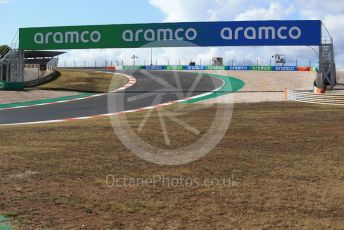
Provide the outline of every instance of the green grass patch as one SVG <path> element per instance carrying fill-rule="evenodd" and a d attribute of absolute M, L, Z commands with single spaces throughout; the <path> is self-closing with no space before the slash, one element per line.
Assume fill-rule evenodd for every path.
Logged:
<path fill-rule="evenodd" d="M 54 81 L 39 87 L 39 89 L 50 90 L 62 90 L 83 92 L 102 93 L 111 91 L 121 87 L 127 83 L 128 83 L 128 79 L 122 75 L 114 75 L 114 74 L 98 72 L 82 70 L 70 70 L 62 69 L 60 71 L 61 75 L 58 79 Z"/>

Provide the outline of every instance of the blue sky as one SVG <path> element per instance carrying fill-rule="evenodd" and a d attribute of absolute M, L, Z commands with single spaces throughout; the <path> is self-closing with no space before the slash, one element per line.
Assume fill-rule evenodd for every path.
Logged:
<path fill-rule="evenodd" d="M 30 27 L 53 26 L 69 25 L 112 24 L 145 22 L 161 22 L 164 18 L 163 13 L 146 1 L 140 0 L 100 0 L 96 1 L 92 0 L 60 0 L 56 1 L 48 0 L 14 0 L 10 3 L 1 4 L 0 0 L 0 13 L 2 21 L 6 22 L 1 24 L 0 44 L 10 44 L 19 27 Z"/>
<path fill-rule="evenodd" d="M 10 44 L 19 27 L 63 26 L 68 25 L 85 25 L 135 23 L 193 21 L 271 20 L 321 19 L 328 28 L 334 38 L 337 66 L 344 68 L 344 0 L 288 0 L 284 1 L 270 0 L 82 0 L 0 0 L 0 16 L 2 21 L 0 35 L 0 44 Z M 316 63 L 317 59 L 312 50 L 307 47 L 216 47 L 212 48 L 178 48 L 154 49 L 154 59 L 164 65 L 168 60 L 173 63 L 182 58 L 184 63 L 192 59 L 208 63 L 212 56 L 223 56 L 227 65 L 234 59 L 240 64 L 245 58 L 254 61 L 261 60 L 267 64 L 273 54 L 280 53 L 287 55 L 287 59 L 293 62 L 299 58 L 301 64 Z M 123 60 L 129 64 L 130 57 L 134 54 L 140 57 L 137 63 L 142 64 L 150 58 L 150 52 L 144 49 L 107 49 L 103 50 L 73 50 L 60 57 L 62 62 L 72 63 L 74 60 L 82 62 L 86 61 L 91 63 L 95 60 Z"/>

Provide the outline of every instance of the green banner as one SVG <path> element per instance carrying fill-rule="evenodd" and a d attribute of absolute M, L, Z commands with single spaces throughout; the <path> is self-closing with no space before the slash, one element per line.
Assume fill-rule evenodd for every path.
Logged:
<path fill-rule="evenodd" d="M 143 66 L 123 66 L 123 70 L 141 70 L 146 68 Z"/>
<path fill-rule="evenodd" d="M 169 65 L 165 68 L 168 70 L 183 70 L 184 69 L 182 65 L 175 66 Z"/>
<path fill-rule="evenodd" d="M 251 65 L 250 70 L 255 71 L 272 71 L 272 66 L 252 66 Z"/>
<path fill-rule="evenodd" d="M 23 90 L 24 88 L 24 83 L 20 82 L 10 82 L 0 81 L 0 90 Z"/>
<path fill-rule="evenodd" d="M 25 50 L 36 50 L 59 49 L 77 49 L 100 48 L 106 48 L 113 47 L 115 43 L 119 48 L 124 45 L 120 38 L 122 37 L 121 33 L 127 28 L 119 25 L 114 28 L 113 26 L 84 26 L 62 27 L 54 27 L 32 28 L 21 28 L 19 31 L 19 48 Z"/>
<path fill-rule="evenodd" d="M 206 66 L 206 70 L 225 70 L 225 66 Z"/>
<path fill-rule="evenodd" d="M 74 26 L 51 27 L 23 28 L 19 28 L 19 48 L 23 50 L 47 50 L 70 49 L 110 48 L 132 48 L 155 47 L 185 47 L 198 45 L 197 33 L 196 29 L 192 27 L 195 23 L 154 23 L 150 24 L 130 24 L 108 25 Z"/>

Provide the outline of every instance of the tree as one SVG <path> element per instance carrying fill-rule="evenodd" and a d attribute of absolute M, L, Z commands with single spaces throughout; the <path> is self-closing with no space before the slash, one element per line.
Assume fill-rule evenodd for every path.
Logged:
<path fill-rule="evenodd" d="M 10 49 L 10 47 L 6 45 L 0 45 L 0 55 L 5 55 Z"/>

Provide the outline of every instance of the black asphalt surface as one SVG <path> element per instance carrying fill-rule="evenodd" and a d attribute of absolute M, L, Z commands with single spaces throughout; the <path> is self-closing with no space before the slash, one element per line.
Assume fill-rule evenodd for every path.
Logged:
<path fill-rule="evenodd" d="M 131 110 L 164 103 L 202 94 L 216 89 L 224 83 L 217 78 L 213 78 L 194 73 L 186 73 L 161 71 L 148 72 L 150 71 L 120 71 L 136 78 L 137 83 L 133 86 L 124 91 L 78 101 L 74 101 L 57 104 L 23 108 L 0 111 L 0 124 L 6 124 L 23 123 L 45 121 L 91 116 Z M 112 103 L 109 110 L 108 103 Z"/>

